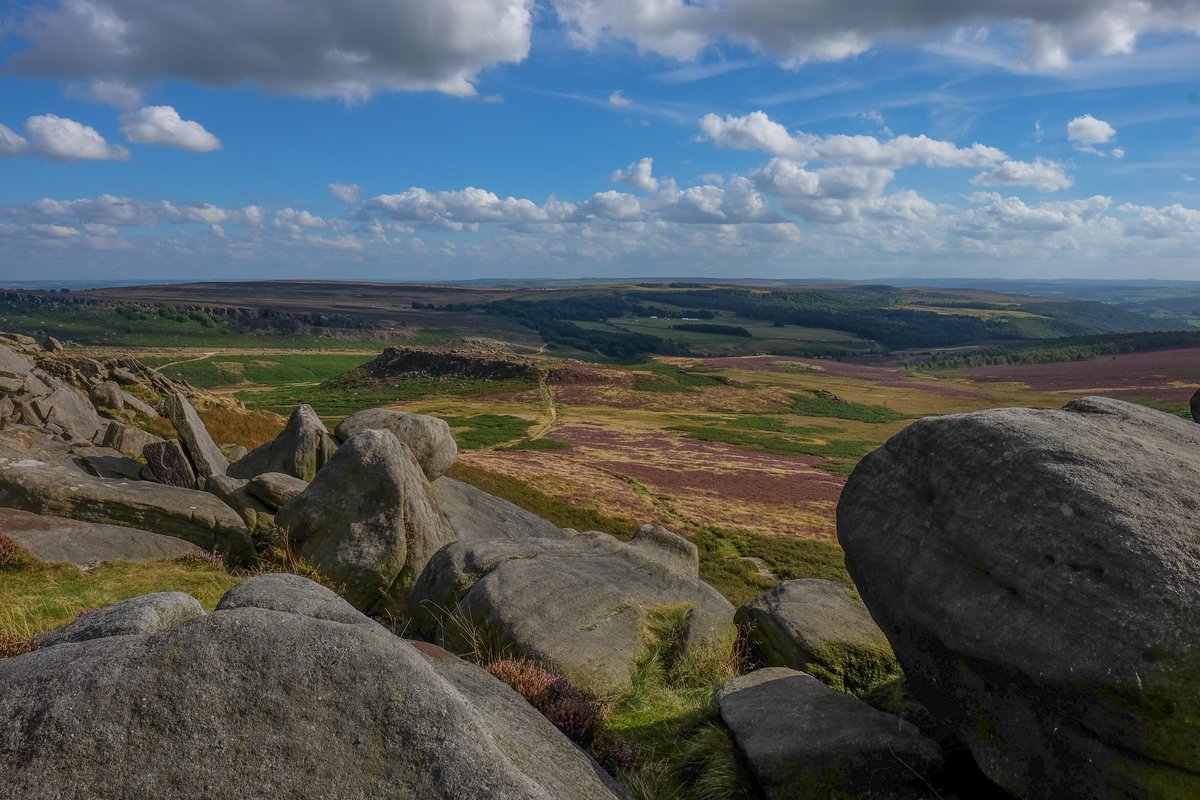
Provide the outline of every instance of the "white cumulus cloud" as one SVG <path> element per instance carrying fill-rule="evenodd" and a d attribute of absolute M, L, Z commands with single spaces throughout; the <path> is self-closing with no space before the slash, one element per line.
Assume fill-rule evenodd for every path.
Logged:
<path fill-rule="evenodd" d="M 1081 145 L 1096 145 L 1108 143 L 1116 134 L 1115 128 L 1107 122 L 1096 118 L 1090 114 L 1086 114 L 1072 119 L 1067 125 L 1068 138 L 1074 143 Z"/>
<path fill-rule="evenodd" d="M 34 4 L 4 26 L 31 45 L 8 59 L 7 67 L 18 74 L 84 79 L 100 74 L 137 85 L 159 78 L 178 78 L 218 87 L 250 82 L 276 93 L 360 101 L 382 90 L 435 90 L 461 96 L 475 94 L 473 80 L 480 71 L 500 63 L 524 61 L 529 51 L 534 0 L 278 0 L 269 4 L 231 0 L 181 4 L 178 0 L 62 0 L 56 3 Z"/>
<path fill-rule="evenodd" d="M 819 136 L 798 131 L 793 134 L 761 110 L 742 116 L 707 114 L 699 122 L 701 135 L 719 146 L 737 149 L 755 149 L 803 163 L 814 160 L 894 169 L 919 164 L 934 167 L 986 167 L 1005 159 L 1005 154 L 1001 150 L 976 143 L 968 147 L 960 147 L 950 142 L 930 138 L 923 134 L 918 136 L 903 135 L 881 140 L 873 136 L 855 135 L 841 135 Z"/>
<path fill-rule="evenodd" d="M 61 162 L 76 160 L 124 160 L 129 158 L 129 150 L 117 145 L 111 145 L 93 128 L 73 120 L 49 114 L 30 117 L 25 124 L 26 136 L 33 151 L 48 158 Z"/>
<path fill-rule="evenodd" d="M 633 101 L 628 98 L 624 95 L 622 90 L 615 90 L 608 98 L 608 102 L 612 105 L 622 107 L 628 107 L 633 105 Z"/>
<path fill-rule="evenodd" d="M 221 148 L 221 141 L 197 122 L 183 119 L 172 106 L 149 106 L 121 115 L 121 131 L 130 142 L 141 144 L 159 144 L 196 152 L 211 152 Z"/>
<path fill-rule="evenodd" d="M 1039 158 L 1032 162 L 1007 160 L 993 169 L 983 173 L 973 179 L 973 183 L 989 186 L 1006 185 L 1017 185 L 1030 186 L 1041 192 L 1052 192 L 1068 188 L 1073 185 L 1073 180 L 1066 173 L 1062 165 L 1056 162 Z"/>
<path fill-rule="evenodd" d="M 10 128 L 0 123 L 0 156 L 16 156 L 28 154 L 31 150 L 29 142 Z"/>
<path fill-rule="evenodd" d="M 348 184 L 336 183 L 330 183 L 328 188 L 335 198 L 346 203 L 355 203 L 360 199 L 361 191 L 361 186 L 357 184 Z"/>
<path fill-rule="evenodd" d="M 624 170 L 619 169 L 613 172 L 610 177 L 610 182 L 628 185 L 643 191 L 650 192 L 659 189 L 659 181 L 652 175 L 653 163 L 652 157 L 644 157 L 640 161 L 632 163 Z"/>

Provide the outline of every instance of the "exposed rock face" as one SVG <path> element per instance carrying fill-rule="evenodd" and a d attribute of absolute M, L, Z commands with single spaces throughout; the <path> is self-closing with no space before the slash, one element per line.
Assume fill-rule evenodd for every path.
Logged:
<path fill-rule="evenodd" d="M 769 667 L 787 667 L 811 674 L 837 690 L 860 693 L 897 676 L 900 670 L 886 637 L 873 620 L 852 586 L 836 581 L 814 579 L 786 580 L 750 601 L 737 611 L 736 622 L 750 628 L 751 641 L 763 662 Z"/>
<path fill-rule="evenodd" d="M 158 411 L 152 406 L 129 392 L 122 390 L 121 395 L 123 407 L 127 410 L 139 415 L 152 419 L 160 417 Z"/>
<path fill-rule="evenodd" d="M 199 485 L 195 471 L 182 446 L 177 440 L 167 440 L 144 445 L 143 455 L 146 460 L 146 478 L 162 484 L 192 489 Z"/>
<path fill-rule="evenodd" d="M 235 512 L 215 497 L 203 492 L 148 482 L 96 478 L 70 468 L 30 459 L 0 464 L 0 505 L 36 513 L 147 530 L 181 538 L 206 549 L 220 550 L 236 559 L 248 557 L 252 551 L 245 525 Z"/>
<path fill-rule="evenodd" d="M 90 398 L 95 407 L 109 409 L 118 413 L 124 410 L 124 393 L 119 384 L 113 381 L 103 381 L 93 386 L 90 392 Z"/>
<path fill-rule="evenodd" d="M 0 661 L 0 774 L 5 775 L 5 793 L 28 800 L 177 798 L 320 797 L 335 800 L 370 797 L 425 798 L 432 800 L 608 800 L 622 795 L 605 773 L 512 690 L 483 671 L 426 645 L 422 650 L 369 621 L 320 586 L 267 576 L 248 580 L 228 595 L 216 612 L 151 634 L 123 635 L 49 647 Z"/>
<path fill-rule="evenodd" d="M 625 544 L 603 533 L 589 532 L 562 539 L 523 539 L 456 542 L 439 551 L 422 573 L 409 599 L 409 610 L 420 634 L 458 652 L 467 652 L 479 637 L 518 654 L 551 665 L 579 686 L 603 695 L 622 693 L 631 687 L 631 672 L 645 648 L 644 631 L 649 615 L 660 609 L 690 607 L 681 641 L 687 655 L 727 652 L 734 638 L 733 607 L 716 591 L 698 579 L 696 573 L 663 565 L 660 543 L 650 536 Z"/>
<path fill-rule="evenodd" d="M 57 426 L 68 438 L 91 440 L 107 423 L 96 412 L 90 401 L 82 392 L 70 385 L 56 382 L 47 375 L 46 382 L 53 387 L 49 395 L 34 399 L 29 403 L 48 429 Z"/>
<path fill-rule="evenodd" d="M 502 499 L 489 494 L 475 487 L 444 475 L 431 483 L 434 497 L 451 525 L 457 540 L 548 538 L 567 538 L 571 535 L 545 519 Z"/>
<path fill-rule="evenodd" d="M 160 592 L 136 597 L 90 613 L 61 628 L 38 635 L 34 638 L 40 648 L 107 637 L 155 633 L 204 616 L 204 609 L 195 598 L 182 592 Z"/>
<path fill-rule="evenodd" d="M 129 561 L 150 561 L 202 552 L 195 545 L 177 538 L 131 528 L 88 522 L 81 522 L 63 517 L 45 516 L 9 508 L 0 508 L 0 530 L 42 561 L 54 562 L 58 561 L 71 562 L 81 566 L 100 561 L 118 560 Z"/>
<path fill-rule="evenodd" d="M 114 449 L 131 456 L 140 456 L 148 445 L 155 444 L 163 441 L 161 438 L 133 426 L 114 421 L 109 423 L 107 427 L 103 432 L 99 444 L 104 447 Z"/>
<path fill-rule="evenodd" d="M 225 475 L 209 476 L 205 483 L 205 490 L 221 499 L 241 517 L 252 534 L 260 540 L 273 538 L 275 530 L 274 509 L 270 508 L 247 491 L 248 481 L 238 479 Z"/>
<path fill-rule="evenodd" d="M 1200 390 L 1197 390 L 1192 396 L 1190 400 L 1190 413 L 1194 422 L 1200 423 Z"/>
<path fill-rule="evenodd" d="M 767 800 L 808 800 L 812 798 L 854 798 L 858 800 L 893 800 L 929 797 L 923 779 L 939 767 L 943 758 L 935 743 L 923 737 L 913 725 L 872 708 L 852 696 L 831 689 L 810 675 L 784 668 L 766 668 L 727 681 L 717 695 L 720 712 Z"/>
<path fill-rule="evenodd" d="M 386 430 L 367 430 L 344 443 L 304 491 L 285 504 L 276 515 L 277 524 L 286 531 L 295 554 L 317 568 L 329 580 L 342 587 L 343 596 L 356 607 L 367 611 L 388 595 L 389 602 L 403 605 L 409 589 L 434 552 L 453 539 L 453 533 L 442 514 L 411 451 Z"/>
<path fill-rule="evenodd" d="M 1194 462 L 1200 449 L 1200 427 L 1176 417 L 1111 399 L 1085 398 L 1059 411 L 1005 409 L 919 420 L 862 461 L 846 485 L 838 510 L 839 533 L 850 572 L 873 615 L 890 639 L 917 699 L 956 728 L 988 776 L 1021 798 L 1082 797 L 1170 798 L 1200 796 L 1200 690 L 1200 517 L 1195 513 L 1200 481 Z"/>
<path fill-rule="evenodd" d="M 249 479 L 264 473 L 271 472 L 287 474 L 305 481 L 311 481 L 337 449 L 337 442 L 330 436 L 326 427 L 309 405 L 299 405 L 292 414 L 284 430 L 275 439 L 256 448 L 229 467 L 228 474 L 236 478 Z"/>
<path fill-rule="evenodd" d="M 446 422 L 439 418 L 427 415 L 378 408 L 365 410 L 348 416 L 336 428 L 336 435 L 344 441 L 366 430 L 377 429 L 390 431 L 412 450 L 427 478 L 431 481 L 443 475 L 453 464 L 457 457 L 457 447 Z"/>
<path fill-rule="evenodd" d="M 251 496 L 257 499 L 269 508 L 277 510 L 304 491 L 310 485 L 306 481 L 281 473 L 265 473 L 257 476 L 247 482 L 246 489 Z"/>
<path fill-rule="evenodd" d="M 177 392 L 167 397 L 165 404 L 165 413 L 174 426 L 198 477 L 202 479 L 212 475 L 226 474 L 229 463 L 209 434 L 192 405 L 182 394 Z"/>

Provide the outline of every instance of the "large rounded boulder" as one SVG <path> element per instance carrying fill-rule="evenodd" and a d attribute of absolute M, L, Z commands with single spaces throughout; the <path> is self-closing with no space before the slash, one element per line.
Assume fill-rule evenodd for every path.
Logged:
<path fill-rule="evenodd" d="M 387 430 L 367 430 L 349 439 L 337 450 L 306 489 L 284 504 L 276 514 L 275 523 L 285 531 L 294 554 L 314 567 L 356 607 L 365 611 L 384 604 L 402 608 L 409 589 L 434 552 L 455 538 L 452 530 L 439 508 L 428 483 L 411 450 Z"/>
<path fill-rule="evenodd" d="M 108 613 L 109 635 L 50 646 L 0 662 L 0 771 L 3 796 L 31 800 L 198 798 L 238 800 L 257 797 L 394 798 L 533 800 L 607 800 L 622 796 L 610 777 L 517 694 L 488 673 L 431 646 L 408 643 L 358 613 L 330 591 L 293 575 L 253 577 L 233 589 L 211 615 L 183 615 L 158 629 L 118 624 L 121 613 L 145 614 L 132 603 Z"/>
<path fill-rule="evenodd" d="M 447 422 L 437 417 L 383 408 L 375 408 L 358 412 L 347 417 L 337 426 L 335 432 L 339 439 L 345 441 L 364 431 L 373 429 L 388 430 L 412 450 L 427 478 L 432 481 L 444 474 L 454 463 L 457 458 L 457 447 Z"/>
<path fill-rule="evenodd" d="M 915 694 L 931 711 L 954 726 L 988 776 L 1021 798 L 1088 797 L 1200 798 L 1200 470 L 1200 427 L 1181 418 L 1115 400 L 1087 397 L 1058 410 L 1004 409 L 925 419 L 914 423 L 862 461 L 845 486 L 838 509 L 839 537 L 858 590 L 891 642 Z"/>
<path fill-rule="evenodd" d="M 487 650 L 530 658 L 559 671 L 578 686 L 598 696 L 614 696 L 630 691 L 635 668 L 655 635 L 667 637 L 680 658 L 697 663 L 727 659 L 735 636 L 732 604 L 697 576 L 694 544 L 661 529 L 647 526 L 628 544 L 600 532 L 581 533 L 565 538 L 519 538 L 455 542 L 439 551 L 422 572 L 409 597 L 409 610 L 416 632 L 459 653 Z"/>

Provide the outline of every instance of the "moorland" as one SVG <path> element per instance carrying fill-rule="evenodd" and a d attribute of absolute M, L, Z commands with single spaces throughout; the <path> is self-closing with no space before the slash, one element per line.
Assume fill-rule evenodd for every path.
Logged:
<path fill-rule="evenodd" d="M 130 353 L 172 379 L 236 399 L 254 414 L 208 416 L 215 438 L 254 447 L 278 433 L 294 406 L 307 402 L 331 426 L 353 412 L 383 404 L 446 418 L 462 453 L 454 475 L 569 527 L 630 535 L 643 523 L 663 524 L 688 536 L 700 547 L 703 576 L 737 604 L 783 578 L 845 576 L 835 537 L 834 512 L 844 481 L 859 459 L 918 417 L 1013 405 L 1056 408 L 1079 396 L 1101 393 L 1183 415 L 1200 379 L 1200 288 L 1133 284 L 1019 284 L 1019 294 L 989 286 L 755 285 L 692 281 L 546 285 L 422 285 L 289 281 L 134 286 L 80 291 L 8 291 L 0 295 L 0 329 L 61 338 L 98 357 Z M 442 355 L 365 369 L 387 347 Z M 449 352 L 473 354 L 467 361 L 449 359 Z"/>

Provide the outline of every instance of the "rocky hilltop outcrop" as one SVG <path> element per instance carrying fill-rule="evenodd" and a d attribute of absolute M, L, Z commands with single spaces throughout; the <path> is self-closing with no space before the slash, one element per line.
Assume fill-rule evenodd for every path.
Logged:
<path fill-rule="evenodd" d="M 255 572 L 282 564 L 320 578 L 329 589 L 293 574 L 257 575 L 229 590 L 211 615 L 185 593 L 161 592 L 123 601 L 25 644 L 33 651 L 0 660 L 0 795 L 26 798 L 369 797 L 581 799 L 623 797 L 623 791 L 588 754 L 560 732 L 579 722 L 575 701 L 636 707 L 643 681 L 681 669 L 707 672 L 712 722 L 764 798 L 884 800 L 1084 797 L 1159 800 L 1200 796 L 1200 475 L 1194 467 L 1200 427 L 1177 417 L 1100 397 L 1074 402 L 1061 411 L 1006 409 L 918 420 L 860 463 L 838 504 L 839 534 L 856 587 L 824 580 L 788 580 L 747 603 L 737 614 L 748 660 L 737 670 L 733 606 L 701 578 L 697 547 L 663 527 L 644 526 L 631 541 L 566 529 L 445 475 L 458 453 L 444 420 L 378 408 L 350 416 L 331 433 L 310 407 L 298 407 L 279 437 L 246 454 L 214 441 L 195 408 L 203 396 L 128 359 L 97 361 L 69 354 L 56 342 L 0 335 L 0 532 L 42 557 L 87 565 L 102 559 L 143 560 L 213 549 Z M 528 681 L 568 692 L 538 707 L 452 652 L 525 668 Z M 395 351 L 385 362 L 420 370 Z"/>

